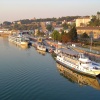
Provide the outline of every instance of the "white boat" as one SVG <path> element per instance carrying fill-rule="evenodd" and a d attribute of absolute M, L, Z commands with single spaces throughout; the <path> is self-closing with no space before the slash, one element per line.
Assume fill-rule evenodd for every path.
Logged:
<path fill-rule="evenodd" d="M 37 47 L 37 49 L 42 51 L 46 51 L 46 47 L 44 45 L 38 44 Z"/>
<path fill-rule="evenodd" d="M 15 35 L 10 35 L 8 38 L 9 41 L 21 46 L 28 46 L 29 42 L 28 38 L 24 37 L 25 36 Z"/>
<path fill-rule="evenodd" d="M 57 50 L 54 50 L 55 55 L 56 54 L 60 53 L 60 49 L 55 49 Z"/>
<path fill-rule="evenodd" d="M 93 61 L 89 60 L 89 58 L 84 56 L 84 54 L 83 53 L 79 53 L 70 49 L 71 50 L 66 50 L 66 52 L 64 51 L 59 53 L 56 58 L 56 61 L 65 66 L 78 72 L 83 74 L 95 77 L 99 75 L 100 75 L 100 64 L 96 63 L 97 62 L 94 63 Z"/>
<path fill-rule="evenodd" d="M 69 81 L 73 83 L 73 82 L 79 84 L 81 86 L 87 86 L 85 85 L 90 86 L 98 90 L 100 90 L 100 80 L 98 76 L 98 78 L 85 75 L 78 73 L 62 65 L 58 63 L 56 64 L 57 66 L 58 71 L 59 69 L 60 75 L 61 75 L 68 79 Z"/>

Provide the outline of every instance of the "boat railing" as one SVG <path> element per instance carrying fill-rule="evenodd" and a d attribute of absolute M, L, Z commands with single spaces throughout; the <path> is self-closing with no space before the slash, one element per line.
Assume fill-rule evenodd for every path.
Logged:
<path fill-rule="evenodd" d="M 69 61 L 69 62 L 74 64 L 77 65 L 78 65 L 78 61 L 75 59 L 70 58 L 68 57 L 64 57 L 65 60 Z"/>

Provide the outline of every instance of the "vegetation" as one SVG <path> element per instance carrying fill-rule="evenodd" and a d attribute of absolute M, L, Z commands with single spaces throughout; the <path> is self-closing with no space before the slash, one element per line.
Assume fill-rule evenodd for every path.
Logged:
<path fill-rule="evenodd" d="M 64 30 L 68 29 L 68 25 L 65 23 L 63 23 L 62 26 Z"/>
<path fill-rule="evenodd" d="M 89 38 L 88 34 L 87 33 L 83 33 L 80 37 L 81 39 L 85 39 Z"/>
<path fill-rule="evenodd" d="M 77 31 L 75 26 L 73 27 L 72 27 L 70 31 L 68 33 L 69 37 L 71 40 L 71 42 L 77 42 L 78 38 L 77 35 Z"/>
<path fill-rule="evenodd" d="M 7 26 L 13 24 L 11 22 L 5 21 L 3 22 L 3 26 Z"/>
<path fill-rule="evenodd" d="M 51 36 L 52 36 L 53 40 L 55 41 L 59 41 L 60 33 L 56 30 L 54 30 Z"/>
<path fill-rule="evenodd" d="M 55 29 L 51 26 L 53 25 L 47 25 L 46 28 L 49 32 L 50 30 L 50 32 L 54 30 Z"/>
<path fill-rule="evenodd" d="M 75 27 L 74 27 L 67 33 L 62 30 L 61 30 L 60 34 L 58 31 L 54 30 L 52 34 L 52 37 L 54 41 L 59 41 L 64 43 L 71 42 L 77 42 L 77 38 L 78 40 L 77 36 L 77 32 Z"/>
<path fill-rule="evenodd" d="M 92 16 L 91 22 L 90 20 L 88 27 L 89 26 L 100 26 L 100 20 L 95 18 L 97 17 L 96 16 Z"/>
<path fill-rule="evenodd" d="M 42 37 L 44 37 L 45 34 L 43 34 L 45 33 L 41 31 L 39 30 L 38 29 L 37 36 Z"/>

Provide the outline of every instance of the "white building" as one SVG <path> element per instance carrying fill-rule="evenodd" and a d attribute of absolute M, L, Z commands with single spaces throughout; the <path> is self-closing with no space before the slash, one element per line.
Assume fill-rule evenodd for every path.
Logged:
<path fill-rule="evenodd" d="M 91 18 L 89 17 L 81 17 L 77 19 L 76 20 L 76 27 L 84 27 L 88 25 L 88 24 L 91 20 Z"/>

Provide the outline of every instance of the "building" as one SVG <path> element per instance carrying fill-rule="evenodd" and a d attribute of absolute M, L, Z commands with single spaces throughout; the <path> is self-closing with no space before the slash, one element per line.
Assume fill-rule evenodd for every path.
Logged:
<path fill-rule="evenodd" d="M 75 24 L 75 20 L 70 20 L 72 21 L 68 21 L 67 24 L 71 25 Z"/>
<path fill-rule="evenodd" d="M 35 36 L 36 36 L 39 30 L 37 29 L 35 29 L 35 34 L 34 32 Z"/>
<path fill-rule="evenodd" d="M 77 27 L 76 30 L 77 28 L 77 32 L 80 36 L 80 34 L 86 33 L 90 36 L 91 36 L 95 39 L 96 39 L 100 38 L 100 27 Z"/>
<path fill-rule="evenodd" d="M 76 20 L 76 27 L 84 27 L 88 25 L 88 24 L 91 20 L 92 19 L 88 16 L 84 17 L 81 17 L 77 19 Z"/>
<path fill-rule="evenodd" d="M 54 30 L 58 31 L 58 32 L 64 28 L 62 27 L 54 27 Z"/>
<path fill-rule="evenodd" d="M 100 12 L 97 12 L 97 14 L 96 18 L 100 20 Z"/>
<path fill-rule="evenodd" d="M 62 20 L 62 24 L 67 23 L 65 19 L 63 22 Z"/>

